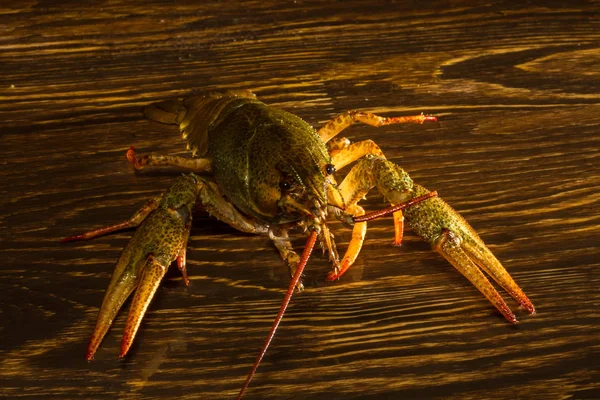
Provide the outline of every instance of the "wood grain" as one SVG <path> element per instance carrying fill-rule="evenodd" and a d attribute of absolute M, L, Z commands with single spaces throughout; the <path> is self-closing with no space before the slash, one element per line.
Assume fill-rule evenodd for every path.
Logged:
<path fill-rule="evenodd" d="M 600 9 L 598 1 L 512 3 L 452 1 L 410 2 L 232 2 L 24 1 L 0 8 L 0 254 L 0 395 L 9 398 L 232 398 L 237 393 L 276 313 L 289 278 L 268 238 L 243 235 L 211 218 L 196 217 L 188 254 L 191 285 L 185 288 L 177 273 L 167 274 L 128 358 L 116 358 L 125 316 L 122 312 L 92 363 L 84 361 L 84 351 L 112 269 L 131 232 L 126 232 L 79 244 L 59 245 L 60 238 L 125 219 L 147 198 L 164 190 L 178 173 L 169 170 L 132 173 L 124 157 L 127 148 L 183 154 L 185 149 L 173 129 L 144 120 L 139 108 L 150 102 L 196 91 L 253 89 L 263 101 L 298 114 L 316 127 L 343 110 L 360 109 L 390 115 L 426 112 L 440 116 L 439 124 L 374 128 L 355 125 L 346 134 L 354 140 L 372 138 L 419 183 L 436 191 L 467 218 L 537 306 L 537 316 L 517 312 L 522 324 L 510 327 L 460 274 L 409 232 L 401 249 L 391 246 L 392 231 L 389 219 L 373 222 L 357 264 L 339 283 L 325 284 L 327 261 L 318 254 L 308 265 L 305 292 L 295 297 L 247 395 L 247 399 L 370 399 L 395 398 L 600 399 L 599 283 L 600 163 Z M 335 225 L 341 248 L 348 242 L 349 231 Z M 364 203 L 372 210 L 384 205 L 375 194 Z"/>

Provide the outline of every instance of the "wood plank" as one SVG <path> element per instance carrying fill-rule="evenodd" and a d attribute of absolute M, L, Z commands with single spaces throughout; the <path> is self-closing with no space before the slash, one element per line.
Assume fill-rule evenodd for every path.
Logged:
<path fill-rule="evenodd" d="M 422 4 L 385 2 L 216 2 L 210 3 L 118 1 L 79 2 L 23 1 L 0 10 L 0 145 L 3 154 L 0 175 L 0 396 L 11 398 L 233 398 L 240 388 L 277 311 L 289 278 L 268 238 L 243 234 L 202 215 L 194 220 L 188 257 L 191 286 L 185 287 L 175 270 L 168 274 L 148 312 L 130 354 L 124 361 L 117 358 L 125 317 L 122 312 L 92 362 L 85 362 L 84 351 L 113 266 L 132 233 L 125 232 L 78 244 L 58 244 L 59 238 L 126 219 L 147 198 L 162 192 L 179 173 L 167 170 L 132 173 L 123 155 L 131 145 L 144 152 L 186 153 L 175 129 L 145 120 L 139 109 L 147 103 L 193 92 L 251 88 L 263 101 L 295 113 L 317 127 L 343 110 L 358 109 L 392 115 L 426 112 L 440 116 L 439 124 L 374 128 L 356 125 L 346 132 L 352 140 L 372 139 L 418 183 L 436 190 L 470 222 L 537 306 L 537 316 L 517 311 L 521 325 L 509 326 L 461 275 L 409 231 L 402 248 L 393 248 L 390 219 L 372 222 L 358 263 L 336 284 L 323 282 L 330 267 L 318 251 L 306 270 L 306 292 L 296 296 L 247 394 L 247 399 L 493 398 L 600 398 L 598 231 L 600 219 L 600 99 L 599 2 L 547 3 L 433 1 Z M 349 231 L 336 223 L 332 226 L 342 249 L 348 243 Z M 375 193 L 363 203 L 370 211 L 385 205 Z M 300 248 L 305 239 L 299 234 L 293 243 Z"/>

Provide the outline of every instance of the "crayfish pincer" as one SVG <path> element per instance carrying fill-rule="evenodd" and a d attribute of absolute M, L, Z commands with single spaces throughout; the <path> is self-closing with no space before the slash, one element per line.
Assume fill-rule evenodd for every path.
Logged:
<path fill-rule="evenodd" d="M 130 347 L 144 315 L 162 279 L 171 263 L 176 260 L 186 285 L 189 283 L 186 271 L 186 248 L 192 221 L 192 211 L 202 182 L 193 173 L 179 177 L 169 189 L 158 200 L 151 199 L 127 221 L 63 239 L 62 242 L 89 239 L 120 230 L 139 226 L 120 256 L 103 301 L 92 336 L 89 343 L 86 355 L 87 360 L 92 358 L 120 308 L 133 291 L 135 291 L 121 346 L 121 358 L 125 355 Z"/>
<path fill-rule="evenodd" d="M 269 334 L 238 396 L 242 396 L 254 374 L 274 334 L 294 291 L 302 289 L 301 274 L 317 241 L 328 255 L 332 268 L 327 279 L 336 280 L 353 265 L 363 244 L 368 220 L 389 214 L 393 215 L 396 245 L 402 241 L 404 221 L 478 288 L 509 322 L 517 323 L 516 317 L 485 275 L 490 277 L 502 287 L 529 313 L 535 313 L 535 307 L 466 221 L 436 194 L 415 183 L 403 169 L 386 159 L 378 145 L 370 140 L 353 143 L 336 135 L 353 123 L 360 122 L 376 127 L 393 124 L 436 121 L 435 117 L 422 115 L 393 117 L 381 117 L 368 112 L 354 111 L 343 113 L 316 130 L 297 116 L 262 103 L 251 92 L 232 92 L 224 94 L 212 94 L 162 102 L 147 106 L 144 111 L 148 119 L 178 126 L 193 158 L 156 154 L 137 156 L 132 146 L 126 156 L 135 169 L 158 165 L 173 166 L 189 170 L 192 174 L 182 176 L 157 200 L 152 200 L 130 219 L 122 223 L 65 239 L 65 241 L 88 239 L 121 229 L 140 225 L 121 255 L 105 296 L 87 352 L 87 358 L 91 359 L 125 299 L 135 290 L 121 349 L 121 357 L 126 354 L 147 308 L 170 263 L 175 259 L 187 285 L 185 253 L 192 218 L 191 209 L 197 200 L 216 218 L 243 232 L 267 235 L 273 242 L 290 271 L 292 278 L 282 305 Z M 352 236 L 347 249 L 340 260 L 333 236 L 328 227 L 330 219 L 338 219 L 352 227 Z M 374 186 L 392 206 L 368 215 L 358 203 Z M 301 257 L 293 250 L 288 233 L 297 227 L 307 233 L 308 239 Z M 351 164 L 351 168 L 338 185 L 335 177 L 336 172 Z"/>

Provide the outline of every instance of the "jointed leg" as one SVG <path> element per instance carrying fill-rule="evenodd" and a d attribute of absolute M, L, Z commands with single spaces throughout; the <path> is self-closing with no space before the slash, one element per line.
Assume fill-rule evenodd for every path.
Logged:
<path fill-rule="evenodd" d="M 330 154 L 331 158 L 339 152 L 346 149 L 350 146 L 351 142 L 348 138 L 342 137 L 335 137 L 328 141 L 326 145 L 328 152 Z"/>
<path fill-rule="evenodd" d="M 148 215 L 158 207 L 159 200 L 155 199 L 151 199 L 129 219 L 121 223 L 94 230 L 70 237 L 62 239 L 60 243 L 82 240 L 87 240 L 110 233 L 129 228 L 136 227 L 141 224 Z"/>
<path fill-rule="evenodd" d="M 367 140 L 351 144 L 349 140 L 345 138 L 336 138 L 331 141 L 332 146 L 329 146 L 330 152 L 332 156 L 332 162 L 337 170 L 367 155 L 377 156 L 385 159 L 385 156 L 377 144 L 371 140 Z M 393 213 L 394 227 L 395 232 L 394 239 L 394 245 L 400 245 L 403 237 L 403 222 L 404 220 L 402 210 Z"/>
<path fill-rule="evenodd" d="M 401 210 L 393 213 L 394 229 L 394 245 L 399 247 L 402 243 L 404 230 L 404 218 L 403 211 Z"/>
<path fill-rule="evenodd" d="M 292 277 L 295 275 L 300 259 L 299 255 L 294 251 L 289 238 L 287 228 L 276 228 L 276 231 L 269 231 L 269 236 L 278 250 L 282 259 L 289 269 L 290 274 Z M 298 291 L 302 291 L 304 288 L 301 278 L 297 286 Z"/>
<path fill-rule="evenodd" d="M 202 179 L 205 184 L 200 191 L 199 198 L 202 204 L 209 213 L 221 221 L 242 232 L 260 234 L 266 234 L 269 230 L 269 226 L 244 215 L 234 207 L 232 203 L 221 194 L 215 182 L 199 177 L 197 178 Z"/>
<path fill-rule="evenodd" d="M 189 280 L 187 275 L 186 262 L 187 245 L 189 238 L 191 227 L 191 222 L 185 226 L 185 230 L 183 234 L 182 241 L 182 246 L 177 256 L 176 260 L 177 266 L 182 275 L 185 285 L 189 285 Z"/>
<path fill-rule="evenodd" d="M 359 121 L 369 125 L 377 127 L 385 125 L 400 123 L 422 123 L 426 121 L 437 121 L 436 117 L 431 117 L 423 115 L 413 116 L 387 118 L 378 116 L 372 113 L 355 111 L 349 111 L 338 116 L 323 126 L 318 132 L 322 139 L 327 142 L 328 150 L 332 158 L 332 162 L 336 169 L 338 170 L 355 161 L 368 155 L 375 156 L 385 159 L 385 157 L 379 146 L 371 140 L 367 140 L 351 144 L 347 138 L 334 138 L 337 134 L 355 122 Z M 403 237 L 403 226 L 404 218 L 401 210 L 393 214 L 395 235 L 394 236 L 394 245 L 400 245 Z M 343 198 L 348 201 L 347 197 Z"/>
<path fill-rule="evenodd" d="M 150 154 L 139 156 L 139 157 L 135 155 L 134 147 L 131 147 L 126 154 L 128 160 L 136 170 L 142 170 L 146 165 L 155 166 L 171 166 L 181 168 L 189 171 L 198 173 L 203 172 L 207 172 L 211 170 L 211 163 L 209 159 L 203 158 L 188 158 L 172 155 L 154 154 Z"/>
<path fill-rule="evenodd" d="M 437 118 L 432 116 L 427 116 L 423 114 L 414 116 L 382 117 L 368 112 L 356 111 L 349 111 L 339 115 L 320 128 L 317 132 L 323 141 L 327 142 L 344 129 L 356 122 L 361 122 L 374 127 L 380 127 L 385 125 L 405 123 L 416 123 L 421 124 L 426 121 L 437 121 Z"/>
<path fill-rule="evenodd" d="M 378 145 L 373 140 L 366 140 L 354 143 L 347 142 L 347 146 L 336 151 L 330 153 L 332 157 L 332 162 L 336 169 L 339 170 L 349 164 L 367 155 L 380 156 L 378 157 L 386 158 Z"/>
<path fill-rule="evenodd" d="M 335 269 L 328 274 L 327 280 L 332 281 L 337 279 L 345 273 L 354 263 L 362 247 L 366 233 L 367 227 L 367 222 L 359 222 L 354 224 L 350 241 L 347 249 L 341 261 L 339 270 Z M 345 212 L 355 216 L 365 215 L 364 209 L 356 204 L 354 204 L 346 208 Z"/>
<path fill-rule="evenodd" d="M 372 156 L 367 156 L 354 166 L 339 186 L 339 190 L 347 205 L 346 211 L 356 216 L 365 213 L 356 203 L 362 199 L 375 185 L 388 201 L 393 204 L 399 204 L 412 198 L 409 191 L 412 187 L 412 182 L 410 178 L 401 168 L 382 157 Z M 352 240 L 342 260 L 342 266 L 339 271 L 334 271 L 327 276 L 329 280 L 337 279 L 352 265 L 363 243 L 366 230 L 366 222 L 361 222 L 354 225 Z M 396 233 L 395 238 L 397 243 L 401 240 L 403 225 L 403 214 L 396 212 L 394 218 Z"/>

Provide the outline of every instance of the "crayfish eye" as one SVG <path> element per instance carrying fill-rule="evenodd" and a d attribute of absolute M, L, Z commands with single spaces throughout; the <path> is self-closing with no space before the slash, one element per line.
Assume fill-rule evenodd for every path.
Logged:
<path fill-rule="evenodd" d="M 326 174 L 328 175 L 332 175 L 336 170 L 334 165 L 332 164 L 326 164 L 325 169 Z"/>
<path fill-rule="evenodd" d="M 292 184 L 288 181 L 281 181 L 279 184 L 280 189 L 283 191 L 288 191 L 292 188 Z"/>

